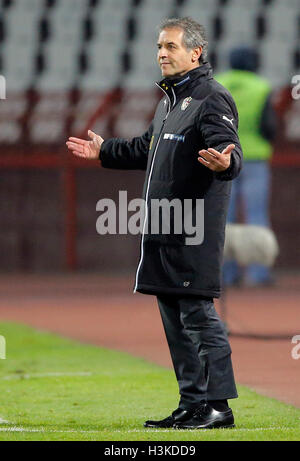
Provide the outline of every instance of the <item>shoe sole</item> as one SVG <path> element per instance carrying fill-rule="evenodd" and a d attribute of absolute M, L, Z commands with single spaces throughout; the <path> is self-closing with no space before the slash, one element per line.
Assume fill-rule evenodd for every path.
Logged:
<path fill-rule="evenodd" d="M 205 426 L 196 426 L 192 427 L 184 426 L 172 426 L 176 429 L 189 430 L 210 429 L 230 429 L 235 428 L 235 424 L 227 424 L 219 423 L 221 424 L 216 423 Z"/>
<path fill-rule="evenodd" d="M 166 426 L 152 425 L 144 424 L 145 429 L 146 428 L 150 428 L 165 429 L 169 429 L 173 428 L 173 424 L 172 426 Z"/>

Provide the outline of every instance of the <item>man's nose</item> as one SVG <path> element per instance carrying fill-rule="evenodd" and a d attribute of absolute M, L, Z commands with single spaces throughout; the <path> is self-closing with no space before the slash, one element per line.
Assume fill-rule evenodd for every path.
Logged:
<path fill-rule="evenodd" d="M 167 56 L 167 50 L 164 48 L 160 48 L 159 50 L 158 57 L 159 55 L 159 59 L 166 58 Z"/>

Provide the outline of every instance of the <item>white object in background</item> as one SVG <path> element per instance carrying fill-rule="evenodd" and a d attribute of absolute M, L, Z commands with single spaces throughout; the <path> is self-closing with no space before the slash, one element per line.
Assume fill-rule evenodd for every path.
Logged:
<path fill-rule="evenodd" d="M 234 260 L 242 266 L 246 266 L 250 264 L 261 264 L 268 267 L 272 266 L 279 253 L 279 246 L 274 232 L 270 229 L 262 226 L 241 224 L 227 224 L 226 227 L 225 236 L 224 259 L 228 261 L 230 260 Z"/>

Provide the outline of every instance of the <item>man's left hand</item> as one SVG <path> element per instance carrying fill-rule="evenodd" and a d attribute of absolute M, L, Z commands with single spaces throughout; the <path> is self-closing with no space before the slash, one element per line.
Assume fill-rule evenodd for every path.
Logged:
<path fill-rule="evenodd" d="M 199 162 L 213 171 L 217 172 L 221 172 L 226 170 L 230 166 L 231 158 L 231 154 L 236 145 L 230 143 L 221 153 L 212 148 L 201 150 L 198 153 L 199 156 L 198 159 Z"/>

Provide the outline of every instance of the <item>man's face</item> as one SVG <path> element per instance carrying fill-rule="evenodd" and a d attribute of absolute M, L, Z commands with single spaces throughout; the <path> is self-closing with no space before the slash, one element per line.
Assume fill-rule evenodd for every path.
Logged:
<path fill-rule="evenodd" d="M 194 68 L 199 66 L 197 51 L 196 49 L 188 50 L 186 49 L 182 42 L 184 31 L 180 28 L 168 28 L 161 31 L 159 35 L 157 46 L 158 46 L 157 58 L 159 67 L 161 68 L 162 76 L 165 77 L 170 77 L 181 76 Z M 194 57 L 196 52 L 196 58 Z M 198 53 L 199 55 L 199 48 Z"/>

